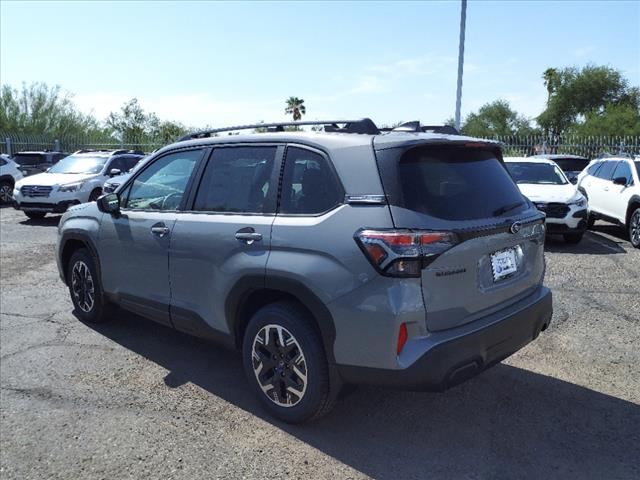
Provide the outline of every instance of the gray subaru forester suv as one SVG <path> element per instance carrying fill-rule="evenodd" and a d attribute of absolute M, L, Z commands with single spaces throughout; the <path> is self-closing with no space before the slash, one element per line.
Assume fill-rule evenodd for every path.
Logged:
<path fill-rule="evenodd" d="M 516 352 L 549 326 L 552 315 L 552 293 L 543 286 L 545 218 L 518 190 L 503 163 L 499 144 L 460 136 L 445 128 L 423 127 L 414 121 L 391 131 L 381 131 L 368 119 L 345 122 L 298 122 L 294 125 L 323 124 L 324 131 L 285 131 L 286 124 L 259 124 L 267 132 L 232 136 L 219 134 L 257 126 L 243 126 L 196 133 L 162 149 L 116 190 L 94 202 L 72 207 L 60 220 L 57 253 L 60 275 L 68 285 L 77 317 L 90 323 L 110 319 L 115 305 L 192 335 L 213 339 L 241 350 L 248 383 L 270 414 L 289 423 L 314 419 L 329 410 L 343 384 L 366 383 L 421 390 L 442 390 L 469 378 Z"/>

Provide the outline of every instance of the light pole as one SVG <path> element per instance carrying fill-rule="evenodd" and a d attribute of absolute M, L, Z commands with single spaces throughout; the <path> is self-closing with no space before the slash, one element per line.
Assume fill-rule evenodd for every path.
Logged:
<path fill-rule="evenodd" d="M 466 12 L 467 0 L 461 0 L 461 11 L 460 28 L 459 51 L 458 65 L 457 88 L 456 100 L 455 119 L 455 127 L 458 131 L 460 130 L 461 116 L 461 107 L 462 85 L 464 54 L 465 33 L 466 21 Z"/>

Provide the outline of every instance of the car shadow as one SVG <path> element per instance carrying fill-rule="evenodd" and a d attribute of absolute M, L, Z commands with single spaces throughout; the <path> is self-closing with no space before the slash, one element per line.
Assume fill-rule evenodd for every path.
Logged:
<path fill-rule="evenodd" d="M 164 382 L 170 389 L 189 382 L 261 418 L 311 446 L 364 474 L 381 479 L 416 478 L 638 478 L 640 451 L 640 406 L 564 381 L 522 369 L 500 364 L 472 380 L 442 394 L 404 392 L 372 387 L 358 387 L 340 400 L 332 412 L 318 421 L 309 424 L 293 426 L 282 423 L 265 414 L 246 383 L 239 354 L 125 312 L 120 311 L 112 322 L 88 327 L 168 370 Z"/>
<path fill-rule="evenodd" d="M 545 242 L 545 251 L 555 253 L 584 254 L 601 255 L 605 255 L 626 253 L 626 249 L 623 248 L 624 242 L 619 242 L 593 231 L 586 231 L 580 243 L 576 244 L 570 244 L 565 242 L 562 236 L 552 235 L 548 235 Z"/>
<path fill-rule="evenodd" d="M 629 235 L 628 230 L 624 227 L 617 225 L 606 223 L 597 222 L 591 229 L 594 232 L 602 233 L 619 239 L 629 243 Z"/>
<path fill-rule="evenodd" d="M 22 225 L 37 226 L 53 226 L 57 227 L 61 219 L 61 215 L 56 215 L 54 216 L 47 216 L 41 219 L 32 219 L 25 217 L 25 220 L 18 222 Z"/>

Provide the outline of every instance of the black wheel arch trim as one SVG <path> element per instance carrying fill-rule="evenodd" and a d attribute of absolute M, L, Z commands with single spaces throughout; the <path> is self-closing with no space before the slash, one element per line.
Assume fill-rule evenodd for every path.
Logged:
<path fill-rule="evenodd" d="M 306 286 L 298 280 L 277 276 L 250 275 L 238 280 L 227 296 L 225 304 L 225 316 L 229 331 L 236 336 L 236 347 L 241 347 L 241 339 L 237 335 L 237 329 L 241 320 L 242 309 L 247 299 L 253 294 L 261 290 L 277 291 L 295 298 L 313 315 L 319 328 L 328 362 L 331 364 L 335 363 L 333 348 L 336 335 L 333 318 L 325 303 Z"/>
<path fill-rule="evenodd" d="M 58 254 L 60 256 L 59 261 L 61 266 L 64 267 L 63 259 L 62 255 L 68 242 L 71 240 L 82 242 L 87 248 L 94 259 L 98 276 L 101 281 L 101 265 L 99 255 L 95 244 L 91 237 L 81 230 L 69 229 L 64 232 L 60 241 L 60 246 Z M 66 274 L 66 268 L 61 268 L 61 272 L 64 282 L 68 285 Z"/>

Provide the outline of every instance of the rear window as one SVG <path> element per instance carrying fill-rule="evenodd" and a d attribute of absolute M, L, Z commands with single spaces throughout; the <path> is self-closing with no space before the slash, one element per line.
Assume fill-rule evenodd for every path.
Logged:
<path fill-rule="evenodd" d="M 46 161 L 43 155 L 37 154 L 17 154 L 13 156 L 13 160 L 20 165 L 38 165 Z"/>
<path fill-rule="evenodd" d="M 522 195 L 504 166 L 494 152 L 475 148 L 455 147 L 420 147 L 409 150 L 403 154 L 397 164 L 397 178 L 399 193 L 392 201 L 400 204 L 398 206 L 445 220 L 467 220 L 487 218 L 516 213 L 525 209 L 527 205 Z"/>
<path fill-rule="evenodd" d="M 554 158 L 555 163 L 565 172 L 574 172 L 581 171 L 588 165 L 589 161 L 588 159 L 562 158 Z"/>

